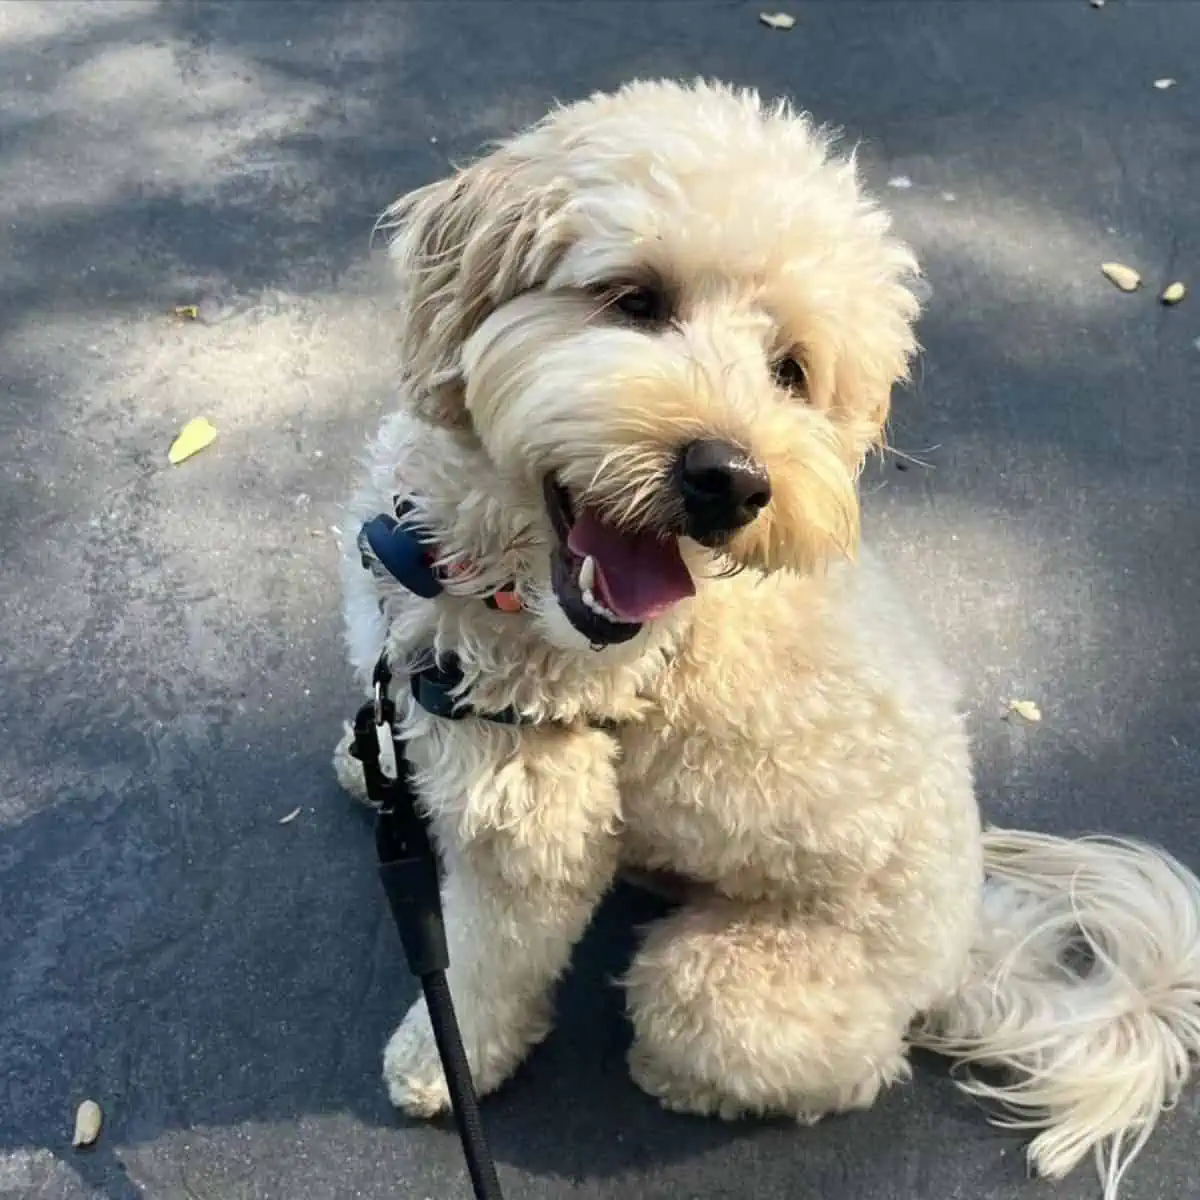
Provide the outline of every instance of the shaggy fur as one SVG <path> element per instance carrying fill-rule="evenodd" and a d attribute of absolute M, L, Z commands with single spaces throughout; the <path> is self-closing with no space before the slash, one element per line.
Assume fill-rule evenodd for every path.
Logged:
<path fill-rule="evenodd" d="M 495 1090 L 551 1027 L 551 988 L 618 871 L 668 872 L 688 881 L 683 904 L 649 931 L 624 982 L 635 1038 L 629 1061 L 634 1081 L 672 1110 L 723 1115 L 785 1113 L 805 1122 L 872 1103 L 882 1088 L 906 1076 L 912 1044 L 1007 1069 L 1006 1084 L 970 1084 L 1038 1134 L 1030 1154 L 1040 1173 L 1058 1177 L 1094 1151 L 1110 1197 L 1162 1109 L 1176 1098 L 1200 1044 L 1200 884 L 1177 863 L 1151 847 L 981 831 L 957 692 L 920 624 L 858 541 L 857 471 L 882 439 L 891 390 L 914 353 L 913 259 L 826 136 L 801 115 L 720 86 L 641 83 L 560 110 L 475 164 L 398 202 L 385 217 L 402 286 L 399 329 L 406 363 L 396 412 L 383 422 L 343 532 L 345 603 L 351 661 L 364 685 L 383 646 L 396 664 L 432 649 L 457 653 L 476 709 L 515 707 L 538 723 L 515 729 L 476 719 L 446 722 L 402 702 L 402 729 L 444 862 L 453 991 L 479 1090 Z M 557 536 L 542 486 L 548 475 L 616 530 L 650 530 L 678 547 L 696 587 L 622 643 L 594 647 L 568 616 L 550 569 Z M 715 550 L 679 533 L 680 503 L 671 468 L 683 444 L 716 437 L 739 447 L 770 473 L 770 504 Z M 426 602 L 362 569 L 354 541 L 360 522 L 407 496 L 453 574 L 447 595 Z M 426 1012 L 418 1002 L 387 1045 L 384 1075 L 393 1102 L 425 1117 L 449 1104 Z M 621 297 L 645 286 L 668 299 L 670 314 L 641 324 L 621 317 Z M 479 598 L 512 580 L 525 606 L 520 614 L 491 611 Z M 343 738 L 336 765 L 347 788 L 363 790 Z"/>

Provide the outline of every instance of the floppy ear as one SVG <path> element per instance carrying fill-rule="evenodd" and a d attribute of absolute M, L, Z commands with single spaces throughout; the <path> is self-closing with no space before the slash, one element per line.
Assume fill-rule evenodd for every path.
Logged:
<path fill-rule="evenodd" d="M 401 349 L 404 372 L 418 413 L 429 421 L 453 428 L 469 428 L 459 361 L 462 345 L 494 309 L 544 280 L 567 246 L 564 211 L 567 192 L 561 180 L 539 178 L 534 163 L 502 150 L 448 178 L 404 196 L 385 212 L 380 226 L 395 231 L 389 248 L 401 281 Z"/>
<path fill-rule="evenodd" d="M 854 332 L 846 341 L 835 370 L 833 414 L 851 456 L 861 463 L 864 456 L 885 442 L 893 388 L 909 379 L 911 363 L 918 350 L 914 325 L 919 312 L 919 301 L 914 291 L 915 262 L 903 247 L 891 247 L 895 273 L 864 292 L 845 316 L 846 326 Z"/>

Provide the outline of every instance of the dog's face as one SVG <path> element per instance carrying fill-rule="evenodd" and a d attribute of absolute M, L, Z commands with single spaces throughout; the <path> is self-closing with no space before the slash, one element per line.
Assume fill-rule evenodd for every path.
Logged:
<path fill-rule="evenodd" d="M 473 167 L 400 201 L 388 216 L 398 232 L 392 246 L 406 286 L 404 350 L 412 390 L 424 415 L 477 438 L 498 474 L 540 512 L 554 597 L 570 625 L 595 646 L 627 641 L 694 592 L 697 581 L 731 566 L 808 571 L 854 548 L 858 529 L 856 479 L 865 455 L 881 437 L 893 384 L 907 370 L 917 305 L 905 283 L 916 267 L 907 249 L 888 235 L 888 219 L 859 194 L 853 163 L 829 157 L 828 141 L 790 111 L 764 109 L 753 96 L 710 85 L 639 84 L 556 112 Z"/>

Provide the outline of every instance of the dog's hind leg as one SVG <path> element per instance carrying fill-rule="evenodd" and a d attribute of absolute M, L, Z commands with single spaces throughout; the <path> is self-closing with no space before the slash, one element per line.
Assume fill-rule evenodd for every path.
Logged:
<path fill-rule="evenodd" d="M 536 727 L 518 732 L 467 721 L 408 742 L 419 794 L 431 817 L 445 865 L 443 903 L 450 956 L 448 979 L 476 1088 L 481 1095 L 498 1087 L 551 1028 L 551 990 L 613 877 L 618 857 L 619 800 L 612 764 L 616 744 L 605 733 Z M 413 1116 L 431 1116 L 449 1107 L 449 1097 L 425 1003 L 419 999 L 391 1039 L 385 1052 L 384 1077 L 392 1102 Z"/>
<path fill-rule="evenodd" d="M 914 1014 L 892 981 L 879 977 L 879 959 L 868 954 L 858 934 L 773 905 L 754 906 L 712 897 L 687 906 L 653 926 L 626 979 L 628 1000 L 636 1037 L 629 1058 L 634 1081 L 671 1110 L 732 1118 L 744 1115 L 786 1115 L 811 1124 L 827 1113 L 871 1106 L 882 1087 L 909 1075 L 904 1034 Z"/>

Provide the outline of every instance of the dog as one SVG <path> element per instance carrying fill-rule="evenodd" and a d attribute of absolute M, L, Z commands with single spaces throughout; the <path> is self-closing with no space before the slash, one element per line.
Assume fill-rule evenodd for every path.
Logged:
<path fill-rule="evenodd" d="M 496 1090 L 552 1027 L 551 992 L 597 905 L 622 871 L 678 880 L 678 903 L 648 931 L 623 981 L 634 1036 L 628 1065 L 635 1083 L 672 1111 L 725 1117 L 780 1113 L 802 1122 L 870 1106 L 883 1089 L 906 1078 L 913 1046 L 1002 1071 L 964 1084 L 1032 1131 L 1031 1164 L 1056 1179 L 1093 1154 L 1109 1195 L 1185 1083 L 1200 1046 L 1200 882 L 1167 852 L 1137 842 L 982 829 L 957 689 L 924 627 L 859 538 L 858 475 L 883 440 L 893 391 L 915 358 L 918 265 L 829 133 L 789 107 L 716 83 L 639 82 L 561 108 L 464 169 L 398 200 L 383 216 L 398 277 L 397 320 L 403 363 L 396 405 L 374 439 L 340 539 L 349 660 L 366 689 L 382 652 L 398 675 L 453 655 L 462 719 L 447 720 L 396 688 L 397 719 L 442 863 L 452 988 L 477 1089 Z M 450 1103 L 427 1012 L 418 1000 L 385 1048 L 384 1079 L 394 1105 L 428 1118 Z M 425 595 L 363 564 L 360 527 L 383 510 L 420 540 L 439 582 Z M 361 797 L 364 779 L 344 736 L 333 759 L 341 783 Z"/>

